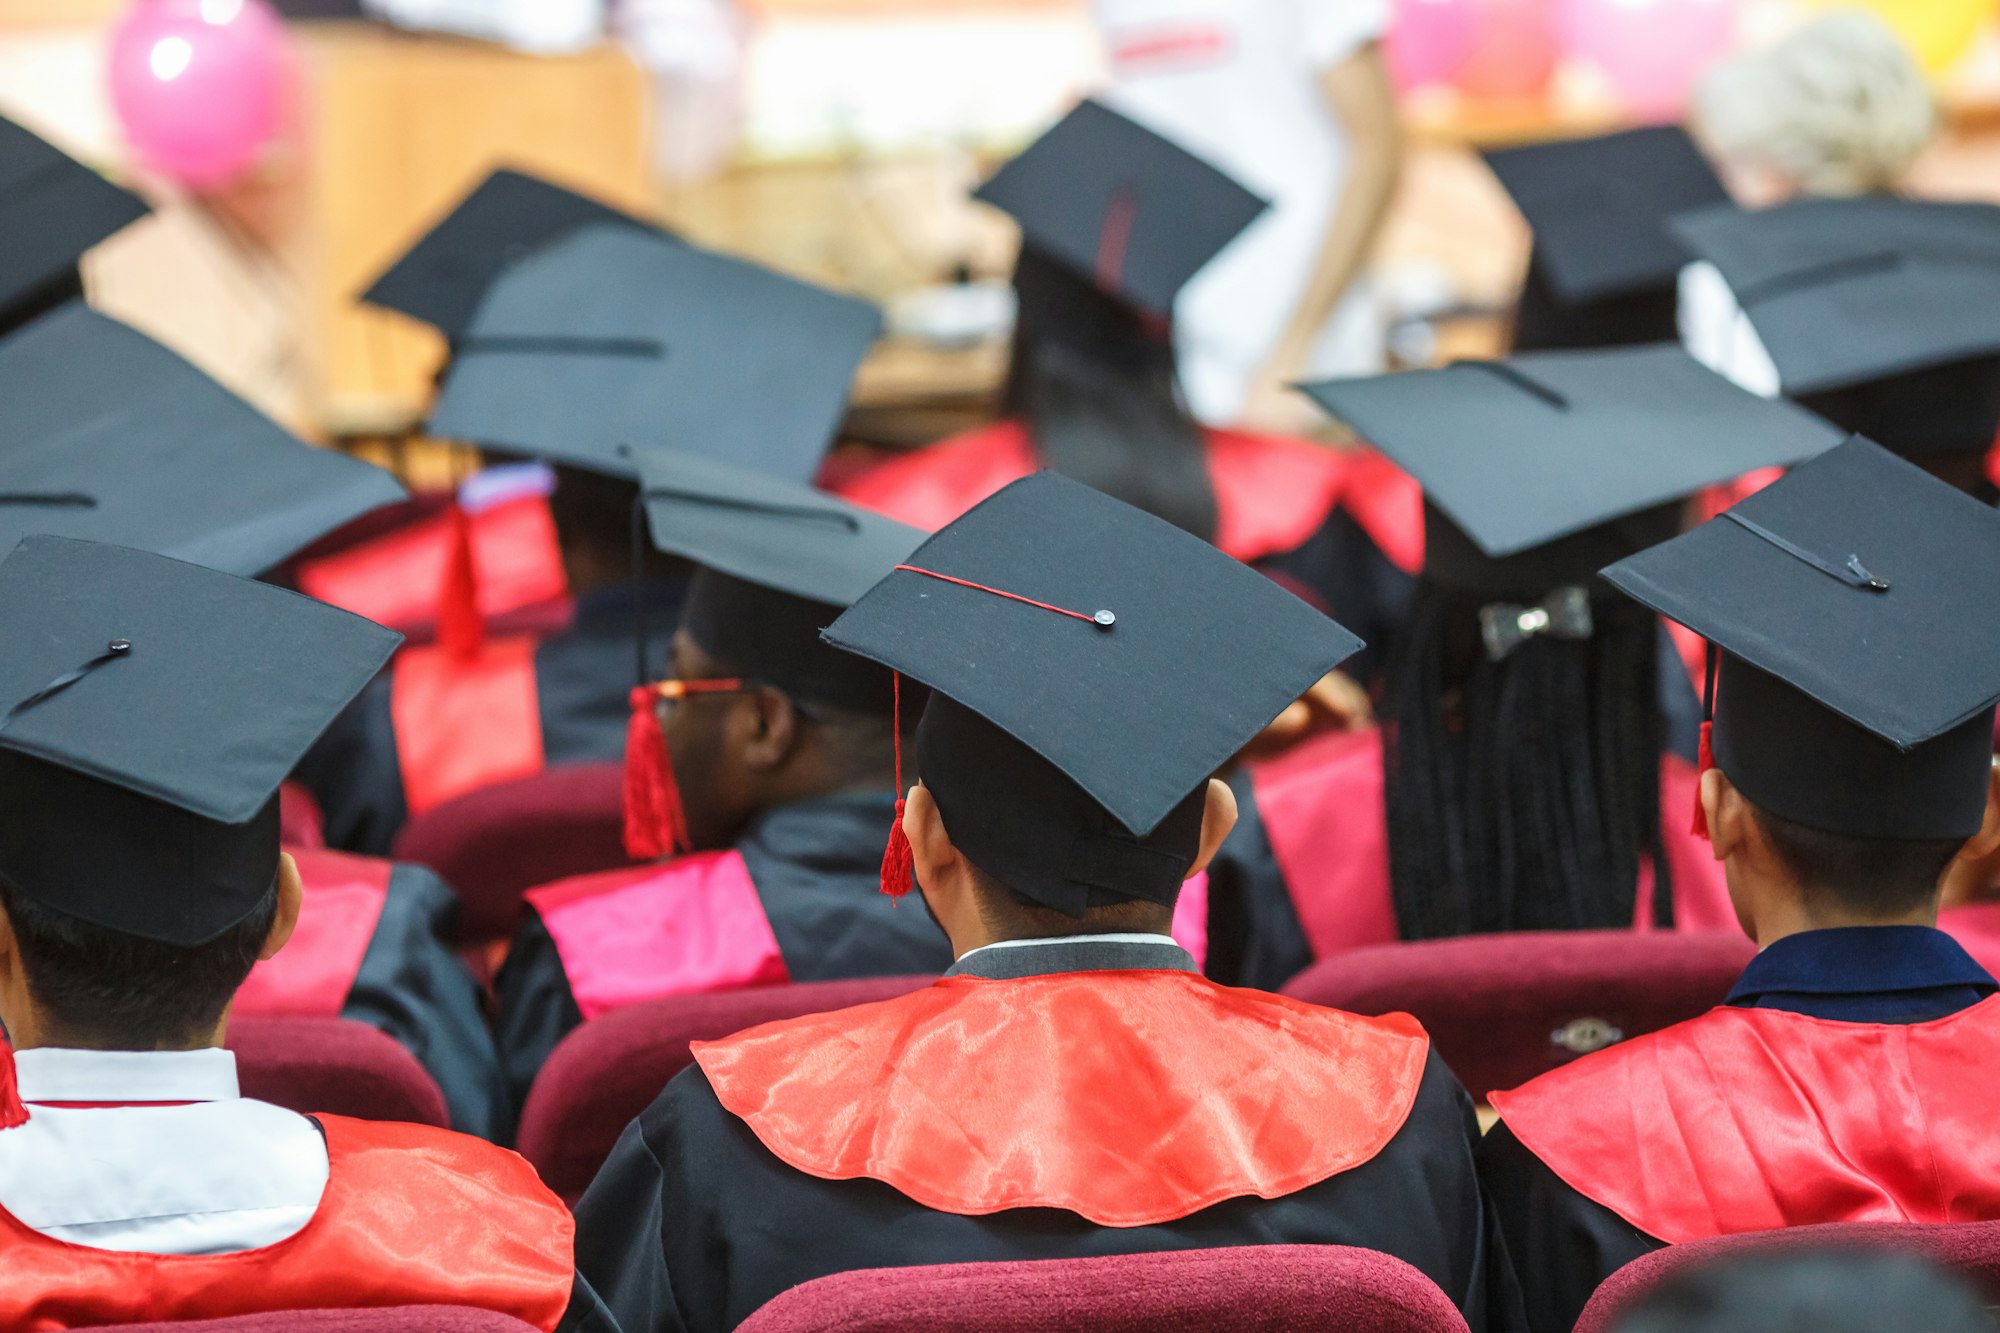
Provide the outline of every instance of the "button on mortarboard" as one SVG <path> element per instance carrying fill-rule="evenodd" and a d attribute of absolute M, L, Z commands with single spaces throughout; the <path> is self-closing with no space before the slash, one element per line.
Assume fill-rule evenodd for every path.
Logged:
<path fill-rule="evenodd" d="M 636 474 L 631 451 L 662 446 L 693 450 L 801 481 L 812 475 L 839 425 L 855 371 L 881 329 L 880 314 L 866 302 L 784 276 L 753 264 L 642 232 L 594 225 L 577 230 L 512 266 L 496 280 L 466 331 L 428 426 L 431 433 L 627 478 Z"/>
<path fill-rule="evenodd" d="M 509 265 L 584 225 L 616 225 L 663 237 L 669 234 L 592 198 L 520 171 L 496 170 L 437 222 L 364 292 L 362 301 L 394 310 L 434 326 L 454 344 L 460 339 L 492 281 Z"/>
<path fill-rule="evenodd" d="M 1097 102 L 1085 101 L 986 182 L 975 196 L 1009 213 L 1021 226 L 1025 245 L 1058 261 L 1109 292 L 1150 313 L 1167 316 L 1181 287 L 1268 208 L 1267 203 L 1207 161 Z"/>
<path fill-rule="evenodd" d="M 0 116 L 0 330 L 16 322 L 28 307 L 40 305 L 40 292 L 73 279 L 75 265 L 89 249 L 146 215 L 149 207 L 137 195 L 116 186 L 17 123 Z"/>
<path fill-rule="evenodd" d="M 342 454 L 306 445 L 167 348 L 123 324 L 73 303 L 0 341 L 0 399 L 7 404 L 6 444 L 0 451 L 0 553 L 29 533 L 55 534 L 132 546 L 242 575 L 261 574 L 350 520 L 404 498 L 406 492 L 387 471 Z"/>

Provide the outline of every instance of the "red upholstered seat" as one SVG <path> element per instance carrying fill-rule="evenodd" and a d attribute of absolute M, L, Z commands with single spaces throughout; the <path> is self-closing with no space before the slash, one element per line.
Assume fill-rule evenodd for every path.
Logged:
<path fill-rule="evenodd" d="M 1625 1310 L 1663 1282 L 1699 1267 L 1757 1252 L 1815 1249 L 1890 1248 L 1910 1252 L 1958 1273 L 1985 1291 L 1989 1300 L 2000 1301 L 2000 1220 L 1952 1225 L 1892 1224 L 1841 1224 L 1800 1227 L 1722 1237 L 1669 1246 L 1632 1262 L 1608 1277 L 1593 1296 L 1577 1324 L 1576 1333 L 1609 1333 Z"/>
<path fill-rule="evenodd" d="M 242 1094 L 304 1113 L 318 1112 L 363 1119 L 417 1123 L 443 1128 L 450 1124 L 442 1092 L 412 1054 L 390 1037 L 364 1024 L 346 1019 L 301 1017 L 241 1018 L 230 1021 L 227 1046 L 236 1053 Z"/>
<path fill-rule="evenodd" d="M 965 1333 L 1025 1333 L 1049 1329 L 1087 1329 L 1097 1333 L 1277 1333 L 1316 1328 L 1346 1333 L 1443 1333 L 1468 1327 L 1448 1298 L 1414 1267 L 1387 1255 L 1351 1247 L 1288 1245 L 1171 1252 L 1064 1260 L 961 1264 L 857 1271 L 820 1278 L 780 1295 L 740 1325 L 741 1333 L 924 1333 L 943 1328 Z"/>
<path fill-rule="evenodd" d="M 437 1306 L 409 1306 L 369 1310 L 302 1311 L 251 1315 L 212 1320 L 142 1324 L 117 1326 L 118 1333 L 521 1333 L 534 1327 L 508 1316 L 482 1310 Z M 81 1330 L 77 1333 L 111 1333 L 102 1328 Z"/>
<path fill-rule="evenodd" d="M 1432 1035 L 1436 1048 L 1474 1097 L 1508 1089 L 1613 1041 L 1646 1033 L 1698 1015 L 1723 1001 L 1738 974 L 1755 952 L 1750 940 L 1733 933 L 1589 931 L 1489 935 L 1361 948 L 1330 957 L 1290 981 L 1283 991 L 1299 999 L 1367 1015 L 1401 1011 L 1415 1015 Z"/>
<path fill-rule="evenodd" d="M 518 1148 L 554 1192 L 573 1203 L 590 1183 L 626 1126 L 650 1104 L 669 1080 L 691 1063 L 690 1042 L 716 1039 L 769 1021 L 838 1009 L 904 994 L 930 984 L 929 977 L 896 977 L 794 984 L 671 998 L 622 1008 L 581 1026 L 557 1047 L 535 1082 L 526 1101 L 517 1138 Z"/>
<path fill-rule="evenodd" d="M 467 793 L 409 821 L 395 841 L 395 858 L 429 866 L 458 891 L 464 905 L 458 928 L 461 943 L 474 944 L 509 938 L 517 925 L 524 891 L 559 879 L 629 864 L 623 845 L 622 768 L 618 763 L 561 766 L 536 775 Z"/>

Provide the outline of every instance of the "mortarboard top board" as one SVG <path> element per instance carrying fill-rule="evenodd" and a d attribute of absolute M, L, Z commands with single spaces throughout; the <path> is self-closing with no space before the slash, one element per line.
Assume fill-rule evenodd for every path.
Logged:
<path fill-rule="evenodd" d="M 1855 836 L 1915 839 L 1969 836 L 1980 828 L 1991 756 L 1994 706 L 2000 692 L 2000 577 L 2000 514 L 1865 439 L 1857 438 L 1812 460 L 1710 522 L 1607 568 L 1604 577 L 1636 600 L 1702 635 L 1721 652 L 1714 735 L 1717 764 L 1754 803 L 1788 820 Z"/>
<path fill-rule="evenodd" d="M 31 300 L 39 291 L 72 275 L 77 261 L 94 246 L 146 215 L 150 209 L 138 196 L 115 185 L 23 127 L 0 116 L 0 312 Z"/>
<path fill-rule="evenodd" d="M 0 660 L 0 794 L 10 813 L 0 824 L 0 872 L 22 891 L 57 910 L 118 930 L 184 946 L 206 941 L 244 915 L 270 886 L 277 850 L 275 791 L 313 741 L 388 660 L 401 637 L 367 620 L 288 591 L 147 552 L 60 537 L 30 536 L 0 563 L 0 622 L 8 626 L 9 651 Z"/>
<path fill-rule="evenodd" d="M 1170 315 L 1178 291 L 1269 206 L 1217 167 L 1096 101 L 1084 101 L 983 185 L 974 196 L 1007 212 L 1022 226 L 1024 245 L 1058 260 L 1111 293 L 1154 315 Z"/>
<path fill-rule="evenodd" d="M 1053 473 L 1043 471 L 1008 486 L 935 535 L 826 631 L 828 642 L 886 665 L 935 691 L 918 732 L 919 766 L 954 840 L 973 862 L 1014 890 L 1075 916 L 1103 896 L 1171 901 L 1196 849 L 1206 781 L 1291 702 L 1362 645 L 1358 638 L 1277 585 L 1173 525 Z"/>
<path fill-rule="evenodd" d="M 0 396 L 7 408 L 0 434 L 0 553 L 30 532 L 111 541 L 246 576 L 261 574 L 350 520 L 406 497 L 403 488 L 387 471 L 333 451 L 305 445 L 173 352 L 141 333 L 74 302 L 0 341 Z"/>
<path fill-rule="evenodd" d="M 1706 209 L 1678 216 L 1669 225 L 1694 255 L 1716 267 L 1769 353 L 1787 396 L 1813 394 L 2000 351 L 2000 205 L 1869 198 L 1804 200 L 1765 210 Z"/>
<path fill-rule="evenodd" d="M 843 417 L 854 374 L 881 329 L 881 314 L 871 305 L 733 258 L 630 230 L 591 225 L 576 231 L 509 268 L 492 286 L 459 347 L 429 424 L 430 433 L 631 479 L 633 450 L 656 446 L 685 447 L 801 481 L 813 475 Z"/>
<path fill-rule="evenodd" d="M 488 287 L 507 266 L 578 227 L 595 224 L 622 226 L 661 236 L 669 234 L 594 199 L 523 172 L 504 168 L 493 173 L 457 204 L 369 286 L 360 299 L 433 325 L 454 344 L 464 333 Z"/>
<path fill-rule="evenodd" d="M 1728 202 L 1729 195 L 1711 165 L 1682 128 L 1661 125 L 1605 135 L 1486 152 L 1485 160 L 1533 230 L 1535 265 L 1554 294 L 1565 302 L 1581 304 L 1673 285 L 1689 253 L 1665 225 L 1672 214 Z"/>
<path fill-rule="evenodd" d="M 1702 366 L 1676 345 L 1525 354 L 1505 361 L 1461 362 L 1439 369 L 1315 383 L 1305 387 L 1320 405 L 1414 476 L 1434 505 L 1489 559 L 1508 558 L 1664 504 L 1759 468 L 1794 464 L 1840 442 L 1839 430 L 1792 404 L 1761 399 Z"/>
<path fill-rule="evenodd" d="M 634 454 L 654 545 L 702 566 L 690 588 L 681 623 L 709 655 L 796 694 L 873 713 L 890 713 L 895 698 L 889 673 L 875 663 L 822 643 L 820 633 L 838 615 L 911 555 L 928 534 L 799 483 L 730 464 L 688 450 L 648 449 Z"/>

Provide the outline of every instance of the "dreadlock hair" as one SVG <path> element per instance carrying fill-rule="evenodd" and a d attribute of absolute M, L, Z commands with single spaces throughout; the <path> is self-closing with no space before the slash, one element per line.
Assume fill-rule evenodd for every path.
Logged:
<path fill-rule="evenodd" d="M 1508 562 L 1484 561 L 1488 571 L 1536 557 L 1545 578 L 1568 565 L 1570 574 L 1530 584 L 1537 591 L 1500 595 L 1432 572 L 1454 563 L 1445 553 L 1468 539 L 1431 511 L 1432 554 L 1420 580 L 1408 627 L 1389 665 L 1385 706 L 1385 792 L 1392 892 L 1401 938 L 1419 939 L 1539 929 L 1629 928 L 1643 862 L 1649 858 L 1654 875 L 1653 920 L 1671 925 L 1673 888 L 1660 830 L 1659 766 L 1665 727 L 1658 706 L 1657 628 L 1653 615 L 1590 574 L 1609 548 L 1628 546 L 1599 528 L 1563 541 L 1583 543 L 1559 561 L 1541 561 L 1535 552 Z M 1587 589 L 1593 631 L 1584 639 L 1533 636 L 1497 662 L 1486 650 L 1481 608 L 1502 600 L 1532 604 L 1549 590 L 1574 583 Z"/>
<path fill-rule="evenodd" d="M 1179 396 L 1172 336 L 1134 307 L 1032 248 L 1023 248 L 1013 280 L 1019 300 L 1009 376 L 1001 399 L 1004 416 L 1025 421 L 1042 461 L 1052 469 L 1212 541 L 1220 518 L 1207 466 L 1206 438 Z"/>

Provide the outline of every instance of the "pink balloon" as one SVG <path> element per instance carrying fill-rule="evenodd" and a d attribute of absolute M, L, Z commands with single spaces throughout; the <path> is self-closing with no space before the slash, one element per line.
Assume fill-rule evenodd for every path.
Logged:
<path fill-rule="evenodd" d="M 1730 49 L 1734 33 L 1737 0 L 1566 0 L 1564 15 L 1565 43 L 1573 54 L 1596 65 L 1606 75 L 1626 110 L 1637 118 L 1655 120 L 1673 119 L 1682 112 L 1694 80 L 1707 65 Z"/>
<path fill-rule="evenodd" d="M 249 167 L 280 127 L 288 63 L 283 22 L 263 0 L 137 0 L 112 34 L 109 73 L 113 103 L 132 149 L 146 168 L 196 190 L 214 190 L 229 183 Z"/>
<path fill-rule="evenodd" d="M 1422 87 L 1453 84 L 1471 54 L 1484 0 L 1395 0 L 1386 46 L 1391 72 L 1399 88 L 1406 92 Z"/>
<path fill-rule="evenodd" d="M 1471 54 L 1456 83 L 1464 91 L 1479 98 L 1523 100 L 1543 95 L 1556 69 L 1560 53 L 1552 0 L 1483 0 Z"/>

